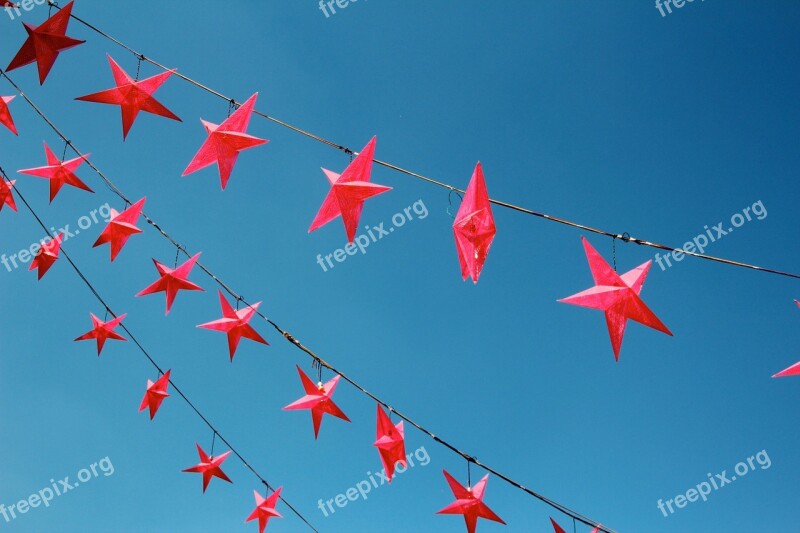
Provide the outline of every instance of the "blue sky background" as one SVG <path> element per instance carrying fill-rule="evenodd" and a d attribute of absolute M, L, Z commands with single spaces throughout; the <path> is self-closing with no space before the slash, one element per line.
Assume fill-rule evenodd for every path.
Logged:
<path fill-rule="evenodd" d="M 310 235 L 305 233 L 328 189 L 321 167 L 342 171 L 348 156 L 255 117 L 250 132 L 271 142 L 243 155 L 224 194 L 214 168 L 183 179 L 179 176 L 205 137 L 199 118 L 221 122 L 228 105 L 174 77 L 157 94 L 185 123 L 142 114 L 123 145 L 118 108 L 72 100 L 113 85 L 106 52 L 133 74 L 136 58 L 73 21 L 69 34 L 89 42 L 62 55 L 42 89 L 32 66 L 10 74 L 79 147 L 132 198 L 147 197 L 146 211 L 223 279 L 314 350 L 417 421 L 514 479 L 621 532 L 789 531 L 794 526 L 799 464 L 797 403 L 800 381 L 769 376 L 797 361 L 800 284 L 794 280 L 688 258 L 665 272 L 654 265 L 642 297 L 676 335 L 672 338 L 636 324 L 629 325 L 619 364 L 615 364 L 602 314 L 555 302 L 592 285 L 578 230 L 496 208 L 498 233 L 479 285 L 461 282 L 445 191 L 377 166 L 372 180 L 395 189 L 366 203 L 361 225 L 377 225 L 420 199 L 430 212 L 326 273 L 315 261 L 345 244 L 344 227 L 337 221 Z M 797 272 L 798 114 L 797 30 L 800 8 L 796 2 L 693 2 L 663 18 L 649 1 L 590 2 L 360 1 L 326 19 L 313 0 L 168 3 L 79 0 L 74 12 L 157 60 L 241 100 L 260 90 L 258 109 L 358 150 L 378 134 L 377 156 L 463 188 L 481 159 L 491 196 L 598 227 L 676 246 L 760 200 L 769 212 L 707 248 L 710 254 Z M 179 472 L 196 462 L 195 442 L 210 448 L 212 434 L 175 394 L 152 421 L 137 410 L 147 380 L 158 376 L 132 343 L 109 343 L 99 360 L 92 343 L 72 343 L 103 310 L 63 260 L 38 283 L 33 272 L 0 270 L 0 456 L 0 502 L 8 506 L 108 455 L 116 473 L 94 480 L 0 527 L 2 531 L 256 531 L 255 523 L 244 525 L 258 480 L 233 457 L 224 466 L 234 485 L 214 480 L 204 496 L 199 476 Z M 440 470 L 466 480 L 464 461 L 409 427 L 408 451 L 424 446 L 431 460 L 326 518 L 317 507 L 381 468 L 374 447 L 375 404 L 343 382 L 334 398 L 354 422 L 326 418 L 315 443 L 309 413 L 280 411 L 302 393 L 294 364 L 311 371 L 309 359 L 259 322 L 270 348 L 244 341 L 231 365 L 223 335 L 194 328 L 220 315 L 214 284 L 197 269 L 192 277 L 207 293 L 182 293 L 166 319 L 163 296 L 132 297 L 156 278 L 151 258 L 171 264 L 176 250 L 151 229 L 132 239 L 112 266 L 106 248 L 90 249 L 101 227 L 94 226 L 64 246 L 160 364 L 222 432 L 321 531 L 464 531 L 463 519 L 433 515 L 453 499 Z M 45 181 L 19 175 L 17 184 L 49 225 L 64 226 L 107 202 L 120 210 L 121 203 L 86 166 L 78 173 L 98 194 L 65 189 L 49 207 Z M 492 477 L 485 500 L 509 525 L 480 522 L 479 531 L 550 531 L 549 514 L 571 531 L 572 524 L 547 506 Z M 44 164 L 43 139 L 60 154 L 64 146 L 20 98 L 10 105 L 22 136 L 0 131 L 0 163 L 9 172 Z M 655 503 L 673 497 L 765 449 L 773 462 L 665 519 Z M 43 236 L 20 202 L 20 213 L 0 213 L 0 253 L 13 254 Z M 0 14 L 3 66 L 25 39 L 20 24 Z M 617 264 L 625 271 L 653 258 L 656 250 L 617 243 Z M 281 505 L 285 519 L 271 521 L 268 531 L 304 531 L 302 523 Z M 611 240 L 588 236 L 602 254 L 611 259 Z M 39 25 L 48 9 L 39 6 L 22 20 Z M 3 80 L 0 95 L 14 94 Z M 158 72 L 143 64 L 143 77 Z"/>

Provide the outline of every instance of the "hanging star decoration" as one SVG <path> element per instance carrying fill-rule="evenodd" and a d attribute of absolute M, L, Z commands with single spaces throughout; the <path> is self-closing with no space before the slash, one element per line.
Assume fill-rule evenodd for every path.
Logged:
<path fill-rule="evenodd" d="M 201 287 L 187 279 L 190 274 L 201 253 L 198 253 L 181 265 L 173 269 L 153 259 L 153 261 L 161 278 L 144 289 L 136 295 L 137 297 L 162 292 L 166 292 L 166 311 L 165 315 L 169 314 L 176 296 L 180 290 L 203 291 Z"/>
<path fill-rule="evenodd" d="M 125 140 L 138 115 L 142 111 L 181 122 L 181 119 L 152 96 L 168 78 L 173 74 L 174 70 L 168 71 L 140 81 L 134 80 L 108 54 L 108 58 L 117 87 L 76 98 L 75 100 L 121 106 L 123 138 Z"/>
<path fill-rule="evenodd" d="M 332 415 L 349 422 L 351 421 L 345 414 L 332 400 L 332 396 L 340 378 L 339 374 L 323 385 L 321 382 L 315 385 L 299 366 L 296 366 L 305 391 L 306 395 L 283 408 L 283 410 L 298 410 L 307 409 L 311 411 L 313 425 L 314 429 L 315 439 L 317 439 L 322 420 L 324 414 Z"/>
<path fill-rule="evenodd" d="M 61 162 L 45 142 L 44 146 L 47 162 L 46 166 L 34 168 L 19 170 L 18 173 L 29 175 L 42 178 L 49 180 L 50 194 L 50 202 L 52 202 L 64 186 L 68 185 L 91 193 L 95 192 L 76 176 L 75 172 L 84 161 L 88 160 L 89 154 L 70 160 Z"/>
<path fill-rule="evenodd" d="M 7 180 L 0 178 L 0 212 L 2 212 L 2 209 L 7 205 L 16 212 L 17 210 L 16 204 L 13 195 L 12 191 L 16 180 Z"/>
<path fill-rule="evenodd" d="M 201 461 L 196 465 L 183 470 L 183 472 L 199 473 L 202 474 L 203 484 L 203 492 L 205 492 L 212 477 L 216 477 L 230 483 L 233 483 L 222 470 L 221 465 L 232 452 L 228 451 L 216 457 L 207 455 L 200 445 L 196 444 L 197 450 Z"/>
<path fill-rule="evenodd" d="M 162 403 L 169 395 L 167 391 L 169 386 L 171 370 L 167 370 L 163 375 L 154 382 L 148 379 L 147 384 L 147 388 L 144 396 L 139 408 L 139 412 L 149 408 L 150 419 L 153 420 Z"/>
<path fill-rule="evenodd" d="M 0 124 L 1 124 L 11 131 L 14 135 L 18 135 L 18 131 L 16 127 L 10 112 L 8 105 L 16 96 L 0 96 Z"/>
<path fill-rule="evenodd" d="M 260 336 L 253 327 L 248 324 L 255 314 L 261 302 L 258 302 L 242 310 L 235 310 L 225 298 L 221 290 L 219 293 L 220 303 L 224 317 L 214 321 L 196 326 L 200 328 L 222 332 L 227 334 L 229 349 L 230 360 L 232 361 L 241 338 L 246 338 L 267 345 L 267 341 Z"/>
<path fill-rule="evenodd" d="M 114 331 L 121 323 L 127 315 L 125 314 L 121 315 L 107 322 L 101 320 L 93 314 L 90 313 L 93 329 L 86 333 L 75 339 L 75 341 L 82 341 L 95 339 L 97 344 L 97 351 L 98 357 L 100 356 L 106 341 L 110 339 L 122 341 L 128 340 Z"/>
<path fill-rule="evenodd" d="M 222 190 L 226 187 L 238 158 L 241 152 L 264 144 L 269 141 L 252 136 L 246 133 L 259 93 L 255 93 L 238 109 L 228 118 L 219 125 L 200 119 L 206 130 L 208 137 L 183 173 L 186 176 L 216 163 L 220 177 Z"/>
<path fill-rule="evenodd" d="M 35 62 L 37 63 L 40 82 L 42 85 L 50 72 L 60 52 L 86 42 L 68 37 L 66 34 L 74 2 L 71 1 L 55 14 L 38 27 L 22 23 L 28 35 L 26 41 L 6 69 L 10 71 Z"/>
<path fill-rule="evenodd" d="M 258 491 L 254 491 L 256 503 L 256 507 L 245 521 L 247 523 L 254 520 L 258 520 L 259 529 L 259 533 L 263 533 L 268 524 L 268 521 L 272 518 L 282 518 L 282 515 L 275 510 L 283 487 L 279 487 L 273 494 L 266 498 L 262 497 Z"/>
<path fill-rule="evenodd" d="M 349 165 L 341 175 L 323 168 L 323 171 L 331 184 L 331 188 L 309 229 L 309 233 L 325 225 L 340 216 L 343 220 L 349 243 L 354 241 L 364 203 L 367 199 L 391 190 L 391 188 L 369 182 L 377 137 L 373 137 L 368 144 Z"/>
<path fill-rule="evenodd" d="M 586 239 L 582 238 L 584 248 L 595 284 L 596 286 L 559 301 L 560 302 L 604 311 L 615 358 L 618 362 L 627 320 L 630 319 L 672 336 L 670 331 L 646 305 L 639 296 L 652 262 L 649 261 L 622 275 L 618 275 Z"/>
<path fill-rule="evenodd" d="M 58 259 L 61 245 L 63 238 L 63 232 L 56 235 L 55 239 L 51 239 L 43 240 L 39 249 L 30 266 L 29 271 L 38 269 L 38 279 L 41 280 L 42 278 Z"/>
<path fill-rule="evenodd" d="M 478 518 L 488 519 L 505 525 L 506 523 L 483 502 L 486 486 L 489 475 L 485 475 L 474 487 L 464 487 L 444 469 L 443 471 L 444 475 L 456 499 L 455 501 L 437 512 L 437 514 L 463 514 L 468 533 L 474 533 L 476 529 Z"/>
<path fill-rule="evenodd" d="M 404 422 L 400 421 L 395 425 L 379 404 L 377 407 L 377 433 L 376 440 L 373 445 L 377 448 L 389 483 L 391 483 L 394 473 L 396 464 L 406 467 L 407 465 L 405 452 L 404 431 Z"/>
<path fill-rule="evenodd" d="M 135 225 L 141 215 L 146 198 L 142 198 L 121 213 L 118 213 L 115 209 L 111 209 L 109 222 L 92 247 L 97 247 L 110 242 L 111 261 L 114 261 L 131 236 L 143 232 Z"/>
<path fill-rule="evenodd" d="M 472 278 L 473 282 L 477 283 L 487 257 L 491 245 L 496 233 L 496 228 L 487 190 L 481 163 L 479 162 L 476 166 L 462 202 L 454 220 L 453 229 L 463 279 Z"/>

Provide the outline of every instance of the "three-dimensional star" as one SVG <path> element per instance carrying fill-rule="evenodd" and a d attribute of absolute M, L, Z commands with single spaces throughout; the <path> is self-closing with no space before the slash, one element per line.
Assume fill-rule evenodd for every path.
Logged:
<path fill-rule="evenodd" d="M 92 330 L 75 339 L 75 341 L 80 341 L 96 339 L 98 357 L 100 356 L 106 341 L 110 339 L 122 341 L 128 341 L 114 331 L 121 323 L 127 315 L 125 314 L 121 315 L 107 322 L 101 320 L 90 312 L 90 314 L 93 326 Z"/>
<path fill-rule="evenodd" d="M 269 344 L 256 331 L 249 323 L 252 318 L 255 314 L 261 302 L 258 302 L 246 308 L 239 310 L 234 310 L 233 308 L 225 298 L 221 290 L 219 293 L 220 304 L 222 309 L 223 317 L 219 319 L 203 324 L 196 327 L 206 329 L 222 332 L 227 334 L 229 348 L 230 360 L 232 361 L 239 343 L 242 337 L 264 344 Z"/>
<path fill-rule="evenodd" d="M 141 214 L 146 198 L 142 198 L 130 207 L 120 213 L 113 209 L 110 212 L 110 221 L 100 235 L 92 247 L 97 247 L 103 244 L 110 243 L 111 261 L 113 262 L 128 240 L 131 236 L 143 232 L 136 225 L 137 221 Z"/>
<path fill-rule="evenodd" d="M 262 497 L 258 491 L 254 491 L 256 503 L 256 507 L 245 521 L 245 523 L 258 519 L 259 533 L 263 533 L 271 518 L 282 518 L 282 515 L 275 510 L 281 493 L 282 487 L 280 487 L 267 498 Z"/>
<path fill-rule="evenodd" d="M 474 533 L 476 529 L 478 518 L 488 519 L 505 525 L 505 522 L 488 507 L 483 501 L 485 490 L 489 475 L 485 475 L 474 487 L 464 487 L 447 472 L 443 470 L 444 475 L 456 499 L 454 502 L 437 512 L 437 514 L 463 514 L 468 533 Z"/>
<path fill-rule="evenodd" d="M 627 320 L 630 319 L 672 336 L 670 331 L 646 305 L 639 296 L 652 261 L 647 262 L 621 276 L 617 274 L 585 238 L 582 238 L 583 244 L 595 285 L 591 288 L 559 301 L 561 302 L 604 311 L 615 358 L 618 362 Z"/>
<path fill-rule="evenodd" d="M 368 144 L 349 165 L 341 175 L 323 168 L 324 173 L 331 184 L 331 188 L 309 229 L 309 233 L 323 226 L 340 216 L 343 220 L 349 243 L 354 241 L 364 203 L 367 199 L 391 190 L 391 188 L 369 182 L 373 160 L 376 140 L 374 136 Z"/>
<path fill-rule="evenodd" d="M 487 190 L 481 163 L 478 162 L 465 193 L 463 200 L 455 218 L 453 229 L 463 279 L 472 278 L 473 282 L 477 283 L 487 257 L 491 245 L 496 233 L 496 228 Z"/>
<path fill-rule="evenodd" d="M 373 444 L 378 450 L 389 483 L 391 483 L 395 469 L 395 465 L 399 463 L 403 466 L 407 465 L 405 452 L 404 431 L 404 423 L 401 421 L 395 425 L 379 404 L 377 407 L 377 431 L 376 440 Z"/>
<path fill-rule="evenodd" d="M 13 195 L 12 191 L 15 183 L 15 180 L 8 181 L 4 179 L 0 178 L 0 213 L 6 204 L 7 205 L 16 212 L 17 209 Z"/>
<path fill-rule="evenodd" d="M 16 127 L 10 112 L 8 105 L 16 96 L 0 96 L 0 123 L 7 128 L 16 135 L 18 135 L 18 131 Z"/>
<path fill-rule="evenodd" d="M 323 385 L 322 383 L 314 384 L 298 365 L 297 369 L 305 391 L 306 395 L 283 408 L 283 410 L 294 410 L 309 409 L 311 412 L 315 436 L 317 438 L 324 413 L 325 414 L 333 415 L 350 423 L 350 420 L 345 414 L 332 400 L 332 396 L 340 378 L 339 374 Z"/>
<path fill-rule="evenodd" d="M 169 397 L 168 391 L 171 370 L 167 370 L 163 375 L 154 382 L 148 379 L 147 384 L 147 388 L 139 409 L 140 412 L 148 408 L 151 420 L 154 418 L 164 399 Z"/>
<path fill-rule="evenodd" d="M 45 141 L 44 145 L 47 162 L 46 166 L 34 168 L 19 170 L 18 173 L 35 176 L 49 180 L 50 198 L 51 203 L 63 187 L 67 185 L 89 192 L 95 192 L 75 175 L 75 171 L 89 156 L 89 154 L 70 160 L 62 162 L 53 152 Z"/>
<path fill-rule="evenodd" d="M 140 81 L 133 80 L 109 55 L 108 58 L 117 87 L 76 98 L 76 100 L 114 105 L 119 105 L 121 109 L 123 132 L 123 140 L 126 138 L 140 111 L 142 111 L 181 122 L 181 119 L 152 96 L 156 91 L 175 71 L 168 71 Z"/>
<path fill-rule="evenodd" d="M 238 109 L 228 118 L 219 125 L 200 119 L 208 134 L 208 137 L 183 173 L 186 176 L 216 163 L 219 171 L 222 189 L 225 189 L 237 160 L 240 152 L 269 142 L 246 133 L 258 95 L 256 92 Z"/>
<path fill-rule="evenodd" d="M 203 481 L 203 492 L 205 492 L 212 477 L 216 477 L 228 482 L 233 483 L 222 470 L 221 465 L 231 453 L 230 451 L 224 453 L 218 456 L 210 456 L 201 448 L 199 444 L 196 444 L 200 459 L 200 462 L 196 465 L 183 470 L 182 472 L 201 473 Z"/>
<path fill-rule="evenodd" d="M 180 290 L 203 291 L 201 287 L 188 280 L 191 271 L 200 256 L 200 252 L 181 265 L 173 269 L 168 267 L 154 259 L 152 259 L 161 278 L 144 289 L 136 295 L 137 297 L 161 292 L 166 292 L 166 311 L 165 315 L 169 313 L 176 296 Z"/>
<path fill-rule="evenodd" d="M 53 265 L 58 260 L 61 244 L 63 240 L 63 232 L 56 235 L 55 239 L 49 239 L 42 242 L 40 247 L 30 266 L 29 271 L 38 269 L 38 279 L 40 280 Z"/>
<path fill-rule="evenodd" d="M 86 42 L 68 37 L 66 34 L 74 1 L 71 1 L 55 14 L 39 26 L 35 27 L 23 22 L 23 26 L 28 34 L 27 39 L 17 54 L 5 70 L 9 71 L 36 62 L 38 66 L 40 84 L 43 84 L 54 64 L 60 52 Z"/>

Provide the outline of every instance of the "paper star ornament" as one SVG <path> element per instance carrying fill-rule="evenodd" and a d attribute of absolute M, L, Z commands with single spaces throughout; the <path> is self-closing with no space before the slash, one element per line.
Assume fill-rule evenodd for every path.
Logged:
<path fill-rule="evenodd" d="M 55 239 L 42 241 L 39 249 L 30 266 L 29 271 L 38 269 L 38 280 L 42 278 L 58 259 L 62 241 L 63 241 L 63 232 L 56 235 Z"/>
<path fill-rule="evenodd" d="M 332 415 L 349 422 L 351 421 L 345 414 L 332 400 L 332 396 L 340 378 L 338 375 L 323 385 L 322 383 L 314 384 L 298 365 L 297 368 L 298 372 L 305 391 L 306 395 L 283 408 L 283 410 L 296 410 L 307 409 L 311 411 L 313 425 L 314 429 L 315 439 L 317 439 L 322 420 L 324 414 Z"/>
<path fill-rule="evenodd" d="M 10 181 L 0 178 L 0 212 L 7 205 L 16 212 L 17 210 L 16 204 L 12 193 L 15 182 L 15 180 Z"/>
<path fill-rule="evenodd" d="M 168 390 L 171 370 L 167 370 L 163 375 L 154 382 L 147 380 L 147 388 L 139 409 L 140 412 L 149 408 L 150 419 L 153 419 L 164 400 L 169 397 Z"/>
<path fill-rule="evenodd" d="M 75 341 L 82 341 L 95 339 L 97 344 L 97 353 L 99 358 L 106 341 L 110 339 L 122 341 L 128 340 L 114 331 L 121 323 L 127 315 L 125 314 L 121 315 L 107 322 L 101 320 L 93 314 L 90 314 L 93 326 L 92 330 L 75 339 Z"/>
<path fill-rule="evenodd" d="M 222 470 L 221 465 L 232 452 L 228 451 L 218 456 L 210 456 L 203 450 L 199 444 L 196 445 L 200 459 L 200 462 L 196 465 L 183 470 L 183 472 L 199 473 L 202 474 L 203 486 L 203 492 L 205 492 L 212 477 L 216 477 L 230 483 L 233 483 Z"/>
<path fill-rule="evenodd" d="M 8 105 L 16 96 L 0 96 L 0 124 L 1 124 L 11 131 L 14 135 L 18 135 L 18 131 L 16 127 L 10 112 Z"/>
<path fill-rule="evenodd" d="M 468 533 L 475 533 L 478 518 L 482 518 L 494 521 L 505 525 L 505 522 L 486 505 L 483 500 L 489 475 L 485 475 L 474 487 L 464 487 L 444 469 L 443 471 L 444 475 L 456 499 L 454 502 L 437 512 L 437 514 L 463 514 Z"/>
<path fill-rule="evenodd" d="M 190 274 L 201 253 L 198 253 L 181 265 L 173 269 L 153 259 L 153 261 L 161 278 L 144 289 L 136 295 L 137 297 L 162 292 L 166 292 L 166 311 L 165 315 L 169 313 L 176 297 L 180 290 L 203 291 L 201 287 L 187 279 Z"/>
<path fill-rule="evenodd" d="M 276 507 L 279 500 L 282 487 L 279 487 L 273 494 L 266 498 L 262 497 L 258 491 L 254 491 L 256 503 L 256 507 L 245 521 L 246 523 L 254 520 L 258 520 L 259 529 L 259 533 L 263 533 L 271 518 L 282 518 L 282 515 L 276 511 Z"/>
<path fill-rule="evenodd" d="M 407 465 L 405 452 L 404 433 L 404 422 L 400 421 L 395 425 L 380 405 L 377 405 L 377 431 L 376 440 L 373 445 L 377 448 L 389 483 L 391 483 L 396 464 Z"/>
<path fill-rule="evenodd" d="M 239 310 L 235 310 L 225 298 L 221 291 L 219 291 L 220 304 L 223 312 L 223 317 L 214 321 L 196 326 L 200 328 L 222 332 L 227 334 L 229 349 L 230 360 L 232 361 L 241 338 L 245 338 L 267 345 L 267 341 L 263 339 L 249 323 L 252 318 L 255 314 L 261 302 L 258 302 L 249 307 Z"/>
<path fill-rule="evenodd" d="M 50 201 L 51 203 L 65 185 L 71 186 L 88 192 L 93 193 L 92 189 L 90 188 L 76 176 L 75 172 L 84 161 L 88 160 L 89 154 L 70 160 L 62 162 L 53 152 L 45 141 L 44 146 L 47 162 L 46 166 L 34 168 L 19 170 L 18 173 L 29 175 L 42 178 L 49 180 L 50 192 Z"/>
<path fill-rule="evenodd" d="M 496 228 L 482 168 L 480 161 L 476 166 L 462 202 L 454 221 L 453 228 L 460 266 L 463 279 L 472 278 L 473 282 L 477 283 L 487 257 L 491 245 L 496 233 Z"/>
<path fill-rule="evenodd" d="M 146 198 L 143 198 L 119 214 L 112 208 L 110 212 L 110 221 L 100 235 L 92 247 L 97 247 L 106 243 L 110 244 L 111 261 L 114 261 L 131 236 L 142 232 L 142 230 L 135 226 L 141 214 Z"/>

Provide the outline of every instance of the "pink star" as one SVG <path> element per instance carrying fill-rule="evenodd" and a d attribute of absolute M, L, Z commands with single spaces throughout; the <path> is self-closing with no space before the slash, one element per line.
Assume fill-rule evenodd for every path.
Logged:
<path fill-rule="evenodd" d="M 143 198 L 121 213 L 119 213 L 113 208 L 110 213 L 111 220 L 98 238 L 93 247 L 97 247 L 103 244 L 110 243 L 111 261 L 113 262 L 128 240 L 131 236 L 143 232 L 136 225 L 137 221 L 141 214 L 146 199 Z"/>
<path fill-rule="evenodd" d="M 199 257 L 200 252 L 175 269 L 172 269 L 153 259 L 158 272 L 161 278 L 144 289 L 136 295 L 137 297 L 161 292 L 166 292 L 166 314 L 169 314 L 172 305 L 178 292 L 181 290 L 204 291 L 201 287 L 188 280 L 191 271 Z"/>
<path fill-rule="evenodd" d="M 0 99 L 0 123 L 10 130 L 10 131 L 16 135 L 18 135 L 18 131 L 16 127 L 7 104 L 11 102 L 16 96 L 2 96 Z"/>
<path fill-rule="evenodd" d="M 63 240 L 63 233 L 59 233 L 53 240 L 42 241 L 41 246 L 31 264 L 29 270 L 38 269 L 38 279 L 40 280 L 59 258 L 60 247 Z"/>
<path fill-rule="evenodd" d="M 203 481 L 203 492 L 205 492 L 212 477 L 216 477 L 228 482 L 233 483 L 222 470 L 221 465 L 227 458 L 231 452 L 229 451 L 219 456 L 208 456 L 200 446 L 199 444 L 196 444 L 200 459 L 200 462 L 196 465 L 183 470 L 182 472 L 201 473 Z"/>
<path fill-rule="evenodd" d="M 403 466 L 407 465 L 405 452 L 404 437 L 404 423 L 401 421 L 395 425 L 379 404 L 377 407 L 377 439 L 372 446 L 377 447 L 389 483 L 391 483 L 395 469 L 395 465 L 399 463 Z"/>
<path fill-rule="evenodd" d="M 485 475 L 474 487 L 464 487 L 447 472 L 443 470 L 444 475 L 456 499 L 454 502 L 437 512 L 437 514 L 460 514 L 464 516 L 465 521 L 468 533 L 474 533 L 476 529 L 478 518 L 488 519 L 505 525 L 505 522 L 488 507 L 483 501 L 485 490 L 489 475 Z"/>
<path fill-rule="evenodd" d="M 94 315 L 90 313 L 93 326 L 92 330 L 75 339 L 75 341 L 80 341 L 96 339 L 98 358 L 100 355 L 105 343 L 109 339 L 124 341 L 128 340 L 115 332 L 114 329 L 119 326 L 126 316 L 126 313 L 105 323 Z"/>
<path fill-rule="evenodd" d="M 279 500 L 282 487 L 279 487 L 275 492 L 266 499 L 261 496 L 258 491 L 254 491 L 256 503 L 256 507 L 246 520 L 246 523 L 257 519 L 259 524 L 259 533 L 263 533 L 268 523 L 271 518 L 282 518 L 281 514 L 277 512 L 275 508 Z"/>
<path fill-rule="evenodd" d="M 318 435 L 324 413 L 325 414 L 333 415 L 350 423 L 350 420 L 345 414 L 332 400 L 332 396 L 340 378 L 338 375 L 323 385 L 322 383 L 315 385 L 298 365 L 297 369 L 301 379 L 306 395 L 283 408 L 283 410 L 293 410 L 310 409 L 312 416 L 312 420 L 316 439 Z"/>
<path fill-rule="evenodd" d="M 453 227 L 460 265 L 463 279 L 472 278 L 473 282 L 477 283 L 487 257 L 491 245 L 496 233 L 496 227 L 480 161 L 476 166 L 462 202 L 455 219 Z"/>
<path fill-rule="evenodd" d="M 47 162 L 46 166 L 28 169 L 19 170 L 18 173 L 26 174 L 50 180 L 50 202 L 52 202 L 64 185 L 69 185 L 83 190 L 89 192 L 94 192 L 88 186 L 77 177 L 74 173 L 77 169 L 89 156 L 89 154 L 70 160 L 63 162 L 56 157 L 45 141 L 44 145 Z"/>
<path fill-rule="evenodd" d="M 149 407 L 150 418 L 153 419 L 165 398 L 169 397 L 168 391 L 171 370 L 167 370 L 163 375 L 154 382 L 148 379 L 146 392 L 140 405 L 139 411 L 141 412 Z"/>
<path fill-rule="evenodd" d="M 0 178 L 0 213 L 7 204 L 12 210 L 17 211 L 17 209 L 13 195 L 12 191 L 14 186 L 15 182 L 14 180 L 8 181 Z"/>
<path fill-rule="evenodd" d="M 264 344 L 268 344 L 255 330 L 249 323 L 252 318 L 255 314 L 261 302 L 256 303 L 251 306 L 241 310 L 234 310 L 225 298 L 220 290 L 219 293 L 220 303 L 223 314 L 223 318 L 196 326 L 200 328 L 222 332 L 227 334 L 228 340 L 230 359 L 232 361 L 239 343 L 242 337 Z"/>

